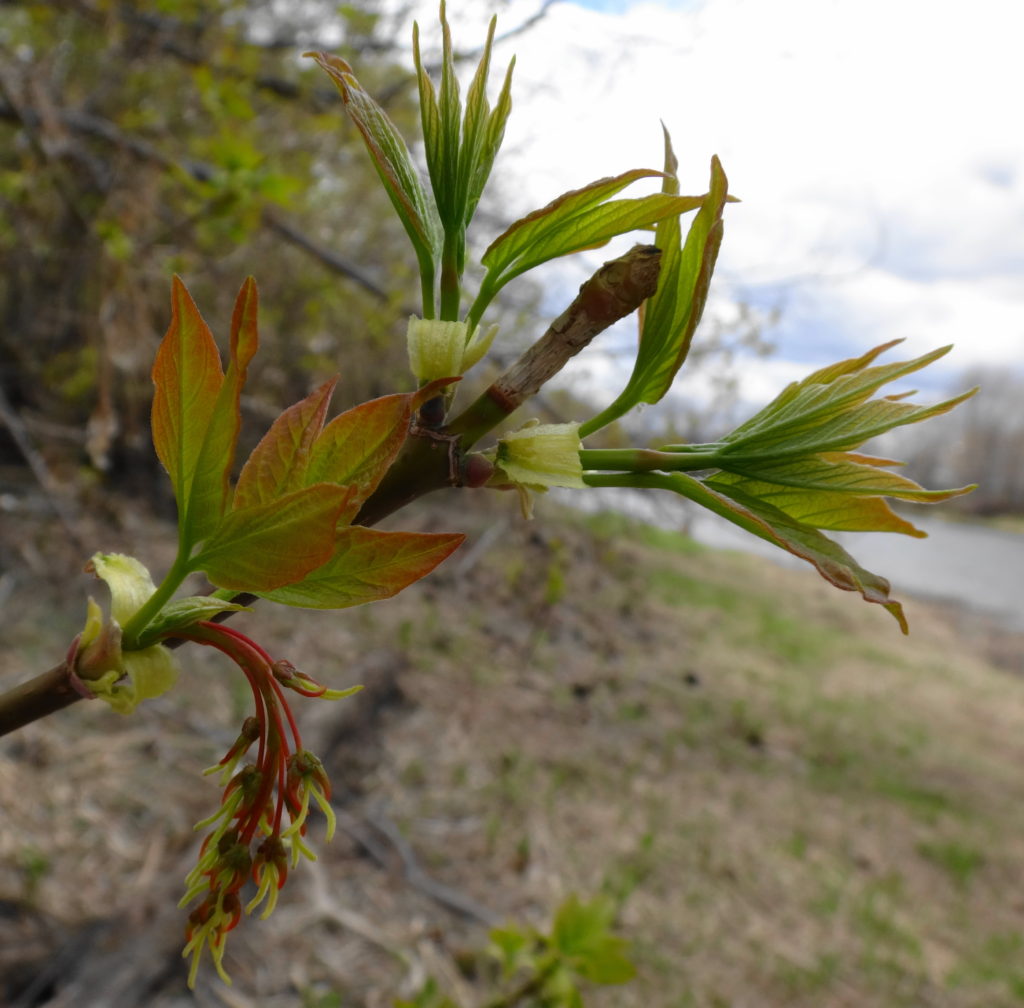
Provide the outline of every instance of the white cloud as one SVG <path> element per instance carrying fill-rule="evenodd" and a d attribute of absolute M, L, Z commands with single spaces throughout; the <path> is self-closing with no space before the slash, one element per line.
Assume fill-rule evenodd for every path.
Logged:
<path fill-rule="evenodd" d="M 655 3 L 635 4 L 622 13 L 600 13 L 567 3 L 555 5 L 535 28 L 508 43 L 518 53 L 516 106 L 508 131 L 509 160 L 524 179 L 511 196 L 510 214 L 531 208 L 570 187 L 638 165 L 661 166 L 659 118 L 672 130 L 686 191 L 704 188 L 709 155 L 719 154 L 743 203 L 729 208 L 720 271 L 723 281 L 769 299 L 779 284 L 785 307 L 777 337 L 785 358 L 806 354 L 812 344 L 827 356 L 906 336 L 910 352 L 949 342 L 957 343 L 953 366 L 1024 359 L 1024 147 L 1017 105 L 1024 88 L 1024 63 L 1018 58 L 1024 9 L 1001 0 L 978 0 L 970 6 L 935 0 L 709 0 L 675 9 Z M 535 7 L 519 0 L 501 15 L 507 27 Z M 808 333 L 816 324 L 824 330 L 812 341 Z"/>

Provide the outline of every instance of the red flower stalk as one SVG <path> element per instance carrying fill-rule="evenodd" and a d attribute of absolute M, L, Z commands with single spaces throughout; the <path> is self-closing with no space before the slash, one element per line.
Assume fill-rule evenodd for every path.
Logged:
<path fill-rule="evenodd" d="M 179 905 L 201 900 L 189 915 L 183 956 L 191 956 L 189 987 L 194 985 L 203 950 L 207 949 L 222 980 L 231 983 L 222 962 L 227 934 L 239 923 L 243 910 L 238 891 L 251 879 L 257 887 L 256 895 L 243 909 L 248 914 L 265 901 L 262 919 L 268 917 L 276 904 L 277 894 L 302 855 L 314 861 L 316 856 L 304 841 L 311 798 L 327 816 L 327 840 L 333 835 L 336 820 L 330 805 L 330 784 L 320 759 L 302 747 L 301 735 L 284 693 L 287 688 L 303 696 L 336 699 L 354 693 L 359 687 L 341 691 L 328 689 L 284 660 L 275 662 L 256 642 L 229 626 L 202 621 L 183 630 L 177 628 L 173 634 L 217 649 L 229 657 L 245 674 L 253 694 L 255 714 L 245 719 L 238 737 L 219 763 L 204 772 L 219 773 L 224 788 L 219 810 L 196 825 L 196 829 L 211 829 L 203 841 L 198 862 L 186 879 L 186 892 Z M 255 743 L 257 748 L 254 762 L 237 767 Z"/>

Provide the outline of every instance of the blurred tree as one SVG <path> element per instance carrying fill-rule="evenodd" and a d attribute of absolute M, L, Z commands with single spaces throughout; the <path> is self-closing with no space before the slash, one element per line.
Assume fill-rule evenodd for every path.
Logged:
<path fill-rule="evenodd" d="M 979 366 L 966 371 L 955 380 L 956 388 L 980 386 L 981 392 L 952 414 L 939 418 L 926 430 L 904 429 L 883 442 L 886 451 L 892 446 L 906 457 L 908 473 L 918 480 L 946 480 L 956 484 L 977 482 L 980 487 L 970 495 L 951 504 L 961 510 L 981 515 L 1024 514 L 1024 375 L 1011 369 Z"/>
<path fill-rule="evenodd" d="M 384 291 L 417 291 L 404 239 L 329 81 L 300 53 L 308 47 L 326 47 L 358 62 L 362 80 L 388 98 L 388 112 L 404 130 L 415 133 L 414 88 L 392 54 L 394 17 L 384 17 L 375 0 L 343 5 L 312 0 L 302 5 L 256 0 L 73 0 L 59 4 L 16 0 L 0 7 L 0 401 L 9 436 L 27 433 L 51 470 L 67 472 L 67 462 L 149 481 L 155 462 L 148 442 L 149 368 L 157 341 L 167 324 L 168 273 L 181 272 L 223 330 L 233 293 L 246 272 L 256 272 L 262 289 L 265 350 L 257 385 L 277 402 L 294 401 L 325 373 L 342 371 L 337 401 L 342 404 L 401 387 L 406 372 L 403 343 L 394 330 L 404 311 Z M 11 461 L 14 445 L 0 434 L 0 461 Z M 361 368 L 361 354 L 373 354 L 374 368 Z M 371 387 L 388 375 L 388 389 Z"/>

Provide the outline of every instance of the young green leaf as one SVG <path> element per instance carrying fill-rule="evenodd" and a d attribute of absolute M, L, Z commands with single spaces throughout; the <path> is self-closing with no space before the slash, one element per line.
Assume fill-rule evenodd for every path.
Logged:
<path fill-rule="evenodd" d="M 239 293 L 233 313 L 229 346 L 229 366 L 220 390 L 196 464 L 190 503 L 190 527 L 196 541 L 200 541 L 214 530 L 225 510 L 230 494 L 230 478 L 241 421 L 240 398 L 247 376 L 247 369 L 258 347 L 257 313 L 258 299 L 255 281 L 249 276 Z"/>
<path fill-rule="evenodd" d="M 774 401 L 716 444 L 666 446 L 659 452 L 584 451 L 580 457 L 587 467 L 626 470 L 617 476 L 585 475 L 583 481 L 596 486 L 660 487 L 685 495 L 741 527 L 811 562 L 829 582 L 888 608 L 906 633 L 906 623 L 899 604 L 890 599 L 888 582 L 858 566 L 846 552 L 823 535 L 820 530 L 889 531 L 921 537 L 925 534 L 891 510 L 884 497 L 924 503 L 942 501 L 971 491 L 973 486 L 929 492 L 911 480 L 887 470 L 898 462 L 853 452 L 862 442 L 897 427 L 944 413 L 972 394 L 974 390 L 929 407 L 906 402 L 908 393 L 871 398 L 883 384 L 918 370 L 947 353 L 947 347 L 912 360 L 871 367 L 876 358 L 895 343 L 884 344 L 860 356 L 828 366 L 787 387 Z M 688 476 L 683 470 L 710 472 L 704 479 Z"/>
<path fill-rule="evenodd" d="M 271 590 L 256 590 L 260 596 L 275 602 L 300 607 L 320 609 L 345 608 L 391 597 L 430 572 L 459 546 L 465 537 L 460 534 L 436 534 L 381 531 L 355 526 L 338 529 L 332 558 L 301 581 Z"/>
<path fill-rule="evenodd" d="M 384 111 L 361 86 L 348 63 L 339 57 L 322 52 L 311 52 L 304 54 L 312 57 L 330 76 L 341 94 L 346 110 L 362 136 L 375 168 L 412 243 L 418 260 L 425 298 L 430 291 L 431 305 L 424 304 L 424 315 L 431 315 L 434 276 L 442 245 L 442 231 L 435 202 L 424 188 L 403 139 Z"/>
<path fill-rule="evenodd" d="M 643 379 L 638 389 L 639 401 L 651 404 L 658 402 L 669 389 L 679 368 L 687 356 L 695 329 L 703 312 L 723 233 L 723 210 L 728 199 L 728 181 L 717 157 L 712 157 L 708 196 L 689 229 L 683 248 L 678 245 L 678 230 L 672 236 L 671 219 L 661 223 L 669 225 L 663 233 L 657 233 L 655 243 L 665 251 L 659 290 L 644 308 L 636 377 Z M 675 159 L 666 131 L 666 159 L 674 163 Z M 668 254 L 674 236 L 675 245 Z"/>
<path fill-rule="evenodd" d="M 220 472 L 206 464 L 200 465 L 209 426 L 215 412 L 224 378 L 219 354 L 211 333 L 181 280 L 175 275 L 172 286 L 172 316 L 169 328 L 157 352 L 152 373 L 155 390 L 151 415 L 152 436 L 158 457 L 171 479 L 179 511 L 179 534 L 184 545 L 194 544 L 207 524 L 210 507 L 220 486 Z"/>
<path fill-rule="evenodd" d="M 635 230 L 648 228 L 668 216 L 676 216 L 701 206 L 704 197 L 663 194 L 653 194 L 645 197 L 611 200 L 578 215 L 562 220 L 557 228 L 547 228 L 543 234 L 538 234 L 530 244 L 501 275 L 501 284 L 546 261 L 578 251 L 600 247 L 613 237 Z"/>
<path fill-rule="evenodd" d="M 681 229 L 678 215 L 666 216 L 656 226 L 655 245 L 662 250 L 662 264 L 657 292 L 641 309 L 640 344 L 633 371 L 625 389 L 611 405 L 581 427 L 585 436 L 623 415 L 639 403 L 655 404 L 666 394 L 687 355 L 707 298 L 710 282 L 723 234 L 722 213 L 728 200 L 727 179 L 716 156 L 712 160 L 709 191 L 687 234 L 685 244 L 681 245 Z M 667 195 L 679 192 L 675 175 L 677 163 L 667 130 L 665 134 L 665 178 L 662 189 Z"/>
<path fill-rule="evenodd" d="M 729 496 L 732 487 L 746 495 L 767 502 L 802 523 L 821 529 L 840 531 L 882 531 L 899 532 L 920 538 L 926 535 L 910 522 L 894 513 L 883 498 L 888 497 L 922 503 L 936 503 L 970 492 L 972 486 L 940 491 L 926 490 L 912 480 L 880 467 L 899 463 L 848 453 L 821 453 L 814 456 L 744 464 L 730 462 L 730 471 L 717 473 L 705 482 Z"/>
<path fill-rule="evenodd" d="M 801 523 L 770 504 L 747 497 L 738 491 L 728 495 L 710 486 L 708 482 L 681 472 L 666 473 L 584 474 L 584 481 L 590 486 L 625 487 L 667 490 L 684 496 L 750 533 L 812 564 L 825 579 L 840 589 L 859 592 L 866 601 L 881 605 L 894 616 L 905 634 L 909 631 L 901 604 L 890 597 L 890 585 L 887 580 L 864 569 L 841 547 L 812 527 Z"/>
<path fill-rule="evenodd" d="M 636 974 L 635 967 L 628 957 L 628 942 L 614 935 L 611 931 L 615 908 L 607 898 L 598 897 L 585 904 L 572 895 L 558 909 L 552 930 L 551 941 L 552 947 L 569 966 L 583 978 L 599 984 L 620 984 L 630 981 Z"/>
<path fill-rule="evenodd" d="M 478 296 L 469 314 L 470 321 L 475 324 L 494 295 L 513 278 L 546 261 L 585 249 L 599 247 L 616 235 L 652 226 L 664 218 L 681 214 L 702 206 L 706 197 L 661 193 L 634 199 L 610 200 L 612 195 L 641 178 L 659 176 L 664 173 L 646 169 L 636 169 L 611 178 L 601 179 L 581 189 L 565 193 L 549 204 L 514 223 L 486 249 L 481 261 L 487 270 Z"/>
<path fill-rule="evenodd" d="M 148 623 L 138 642 L 139 648 L 145 648 L 157 642 L 160 638 L 201 621 L 210 620 L 223 612 L 248 611 L 249 607 L 222 600 L 210 595 L 177 599 L 162 608 L 156 618 Z"/>
<path fill-rule="evenodd" d="M 446 17 L 446 6 L 442 0 L 440 11 L 442 50 L 439 87 L 436 91 L 421 58 L 418 25 L 414 25 L 413 45 L 419 90 L 425 150 L 433 194 L 444 234 L 440 274 L 440 318 L 452 322 L 459 317 L 462 278 L 466 255 L 466 231 L 490 172 L 511 106 L 510 93 L 512 66 L 508 70 L 495 112 L 491 111 L 485 94 L 496 21 L 492 18 L 480 61 L 469 89 L 464 113 L 460 96 L 450 29 Z"/>
<path fill-rule="evenodd" d="M 974 394 L 975 389 L 931 406 L 918 406 L 904 401 L 905 395 L 871 400 L 872 395 L 884 384 L 919 370 L 945 355 L 952 347 L 947 346 L 911 360 L 873 367 L 867 366 L 881 353 L 900 342 L 894 341 L 875 348 L 862 356 L 827 367 L 788 387 L 770 404 L 713 446 L 666 446 L 665 451 L 714 448 L 720 468 L 730 469 L 736 464 L 745 465 L 748 473 L 752 464 L 821 452 L 840 452 L 855 448 L 867 440 L 894 428 L 943 414 Z"/>
<path fill-rule="evenodd" d="M 235 489 L 234 508 L 243 508 L 270 501 L 319 480 L 306 480 L 306 474 L 313 445 L 322 432 L 330 399 L 337 381 L 336 377 L 325 383 L 304 399 L 285 410 L 274 422 L 250 455 L 241 472 Z"/>
<path fill-rule="evenodd" d="M 335 529 L 352 493 L 348 488 L 318 483 L 274 500 L 230 511 L 190 565 L 192 569 L 203 571 L 214 585 L 236 591 L 263 592 L 301 580 L 329 560 L 334 550 Z"/>
<path fill-rule="evenodd" d="M 450 30 L 443 2 L 440 11 L 442 46 L 440 93 L 436 91 L 423 63 L 420 50 L 418 25 L 414 25 L 413 50 L 420 95 L 421 115 L 427 160 L 435 200 L 445 232 L 454 238 L 458 253 L 456 267 L 460 276 L 464 267 L 465 249 L 465 229 L 470 222 L 491 170 L 511 108 L 511 77 L 515 60 L 510 63 L 494 111 L 490 107 L 485 94 L 497 18 L 491 19 L 481 57 L 467 94 L 464 114 L 460 99 Z"/>
<path fill-rule="evenodd" d="M 748 495 L 739 488 L 707 481 L 702 485 L 705 492 L 721 492 L 719 514 L 814 565 L 821 576 L 840 589 L 859 592 L 866 601 L 882 605 L 897 621 L 904 635 L 910 631 L 901 604 L 891 598 L 889 581 L 863 568 L 840 546 L 825 536 L 816 528 L 795 519 L 769 502 Z M 681 473 L 674 473 L 673 478 L 690 479 Z M 748 517 L 754 525 L 745 524 Z"/>
<path fill-rule="evenodd" d="M 494 108 L 490 109 L 486 96 L 486 86 L 497 19 L 492 17 L 482 57 L 467 93 L 463 146 L 460 159 L 460 184 L 466 189 L 462 197 L 464 225 L 470 223 L 491 171 L 504 135 L 505 126 L 511 111 L 511 83 L 516 57 L 511 59 Z"/>
<path fill-rule="evenodd" d="M 457 206 L 457 182 L 462 110 L 458 81 L 455 71 L 452 40 L 444 2 L 442 0 L 439 17 L 442 33 L 442 49 L 440 89 L 436 90 L 422 61 L 419 42 L 419 26 L 414 22 L 413 51 L 421 102 L 421 115 L 428 169 L 439 217 L 446 232 L 450 232 L 455 221 L 462 223 L 461 208 Z"/>

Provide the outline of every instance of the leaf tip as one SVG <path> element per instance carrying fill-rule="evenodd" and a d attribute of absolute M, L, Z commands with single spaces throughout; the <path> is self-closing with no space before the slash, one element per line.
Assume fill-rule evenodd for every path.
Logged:
<path fill-rule="evenodd" d="M 897 621 L 903 634 L 909 636 L 909 625 L 907 620 L 901 603 L 896 602 L 885 603 L 885 608 L 890 612 Z"/>

